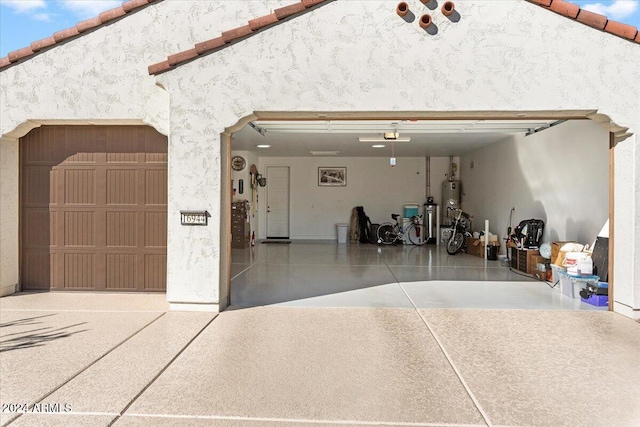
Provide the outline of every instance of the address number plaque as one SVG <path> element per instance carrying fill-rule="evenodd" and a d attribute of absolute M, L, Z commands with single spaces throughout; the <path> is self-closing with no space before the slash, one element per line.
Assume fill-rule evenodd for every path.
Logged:
<path fill-rule="evenodd" d="M 206 211 L 181 211 L 181 225 L 190 226 L 207 226 L 207 219 L 210 214 Z"/>

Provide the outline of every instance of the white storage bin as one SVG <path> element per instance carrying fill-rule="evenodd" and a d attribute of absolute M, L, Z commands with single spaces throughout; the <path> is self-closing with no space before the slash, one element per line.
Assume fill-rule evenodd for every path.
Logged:
<path fill-rule="evenodd" d="M 347 236 L 348 224 L 344 223 L 338 223 L 340 224 L 336 224 L 337 228 L 337 231 L 338 243 L 342 244 L 346 244 L 347 242 Z"/>

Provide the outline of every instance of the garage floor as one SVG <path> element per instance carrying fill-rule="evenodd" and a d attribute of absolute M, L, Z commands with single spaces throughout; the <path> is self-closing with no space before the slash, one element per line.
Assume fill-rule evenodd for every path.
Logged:
<path fill-rule="evenodd" d="M 257 244 L 252 248 L 232 250 L 231 305 L 244 307 L 270 305 L 321 307 L 451 308 L 516 309 L 604 310 L 562 295 L 557 288 L 552 289 L 546 284 L 512 272 L 498 261 L 489 261 L 463 253 L 452 256 L 447 254 L 444 246 L 380 246 L 372 244 L 338 244 L 334 242 L 294 242 L 290 244 Z"/>

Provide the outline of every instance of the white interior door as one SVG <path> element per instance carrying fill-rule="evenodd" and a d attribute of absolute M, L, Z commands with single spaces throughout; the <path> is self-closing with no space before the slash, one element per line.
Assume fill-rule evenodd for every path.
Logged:
<path fill-rule="evenodd" d="M 289 238 L 289 202 L 290 180 L 289 167 L 275 167 L 271 166 L 267 168 L 267 183 L 266 187 L 267 191 L 267 215 L 266 219 L 267 229 L 267 238 Z"/>

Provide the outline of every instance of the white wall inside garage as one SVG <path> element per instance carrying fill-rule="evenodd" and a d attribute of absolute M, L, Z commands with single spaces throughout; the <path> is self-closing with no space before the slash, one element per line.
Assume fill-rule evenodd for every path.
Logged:
<path fill-rule="evenodd" d="M 337 240 L 336 223 L 349 223 L 352 210 L 355 206 L 362 206 L 373 223 L 380 223 L 391 220 L 391 213 L 401 214 L 405 202 L 414 202 L 422 205 L 426 199 L 425 193 L 426 175 L 425 158 L 420 157 L 408 158 L 398 158 L 396 167 L 391 168 L 388 157 L 350 157 L 346 158 L 324 157 L 260 157 L 259 169 L 267 178 L 267 187 L 259 189 L 259 238 L 266 238 L 266 201 L 268 186 L 267 166 L 286 166 L 290 168 L 290 237 L 294 239 Z M 347 167 L 347 187 L 318 187 L 318 167 L 335 167 Z M 448 170 L 449 158 L 431 158 L 432 168 L 437 171 Z M 436 187 L 439 196 L 441 191 L 440 186 L 442 179 L 438 179 Z"/>
<path fill-rule="evenodd" d="M 484 224 L 485 218 L 490 221 L 491 232 L 503 237 L 508 226 L 510 209 L 516 207 L 513 217 L 513 226 L 525 219 L 533 218 L 545 220 L 544 241 L 571 240 L 592 244 L 609 217 L 609 133 L 592 121 L 570 121 L 528 137 L 522 135 L 514 136 L 463 156 L 461 162 L 465 197 L 464 208 L 474 215 L 474 224 Z"/>

